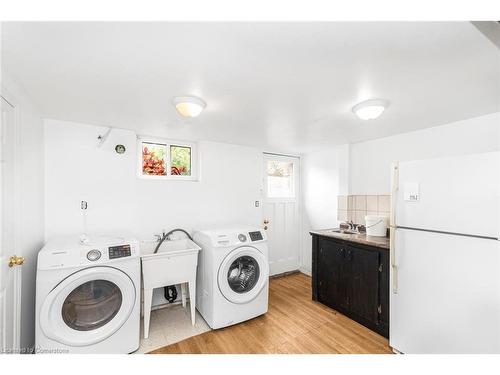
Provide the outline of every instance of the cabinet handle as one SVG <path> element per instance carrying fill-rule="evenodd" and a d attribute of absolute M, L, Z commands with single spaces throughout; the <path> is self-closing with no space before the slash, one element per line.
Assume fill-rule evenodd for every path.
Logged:
<path fill-rule="evenodd" d="M 381 305 L 378 305 L 378 306 L 377 310 L 380 315 L 382 313 L 382 309 Z"/>
<path fill-rule="evenodd" d="M 341 255 L 344 256 L 344 248 L 341 248 L 340 251 Z"/>
<path fill-rule="evenodd" d="M 347 254 L 347 258 L 350 260 L 352 260 L 352 251 L 350 250 L 348 250 Z"/>
<path fill-rule="evenodd" d="M 383 266 L 381 263 L 379 266 L 379 271 L 381 274 L 383 270 Z"/>

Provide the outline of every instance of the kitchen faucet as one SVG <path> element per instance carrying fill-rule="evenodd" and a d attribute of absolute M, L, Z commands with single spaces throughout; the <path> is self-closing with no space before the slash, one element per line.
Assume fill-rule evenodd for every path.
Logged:
<path fill-rule="evenodd" d="M 356 231 L 358 225 L 356 224 L 351 220 L 346 223 L 349 225 L 349 229 L 355 231 Z"/>
<path fill-rule="evenodd" d="M 341 225 L 341 229 L 343 225 L 345 231 L 345 226 L 348 226 L 347 230 L 349 230 L 355 232 L 358 230 L 359 225 L 354 223 L 352 220 L 350 220 L 343 223 Z"/>

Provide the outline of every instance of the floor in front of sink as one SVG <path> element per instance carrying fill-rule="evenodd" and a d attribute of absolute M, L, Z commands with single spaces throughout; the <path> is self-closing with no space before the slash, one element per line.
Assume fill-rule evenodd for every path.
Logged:
<path fill-rule="evenodd" d="M 141 325 L 140 334 L 141 339 L 139 349 L 133 353 L 140 354 L 145 353 L 156 349 L 170 345 L 199 334 L 210 331 L 210 328 L 198 312 L 196 310 L 196 318 L 194 327 L 191 323 L 189 301 L 184 309 L 181 304 L 169 306 L 158 310 L 151 311 L 151 317 L 149 335 L 148 339 L 144 339 L 143 328 L 143 321 L 141 318 Z"/>
<path fill-rule="evenodd" d="M 262 354 L 266 353 L 277 354 L 282 353 L 291 354 L 340 353 L 344 354 L 351 353 L 355 354 L 368 353 L 392 353 L 387 339 L 383 337 L 334 310 L 311 299 L 311 278 L 303 274 L 297 273 L 291 275 L 271 279 L 269 290 L 269 311 L 265 314 L 245 322 L 224 328 L 210 331 L 153 351 L 158 354 L 193 354 L 198 353 L 207 354 L 211 353 L 224 354 Z"/>

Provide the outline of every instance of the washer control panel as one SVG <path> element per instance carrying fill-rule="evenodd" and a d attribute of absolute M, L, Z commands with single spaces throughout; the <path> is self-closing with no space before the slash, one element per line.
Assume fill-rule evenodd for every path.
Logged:
<path fill-rule="evenodd" d="M 86 256 L 89 261 L 96 261 L 101 258 L 102 252 L 96 249 L 94 249 L 89 251 L 88 251 Z"/>
<path fill-rule="evenodd" d="M 263 237 L 261 232 L 259 231 L 255 231 L 253 232 L 249 232 L 249 234 L 251 241 L 259 241 L 263 240 Z"/>
<path fill-rule="evenodd" d="M 132 256 L 131 255 L 131 249 L 130 245 L 126 244 L 128 245 L 113 246 L 108 248 L 109 255 L 109 259 L 113 259 Z"/>

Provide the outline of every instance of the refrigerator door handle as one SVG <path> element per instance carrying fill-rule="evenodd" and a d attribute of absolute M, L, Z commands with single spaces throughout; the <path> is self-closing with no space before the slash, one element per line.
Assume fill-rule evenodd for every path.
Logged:
<path fill-rule="evenodd" d="M 398 268 L 396 260 L 395 238 L 395 228 L 391 226 L 390 231 L 390 257 L 392 273 L 392 290 L 393 294 L 397 294 L 398 292 Z"/>
<path fill-rule="evenodd" d="M 392 290 L 393 294 L 398 294 L 398 271 L 396 258 L 395 239 L 395 230 L 396 226 L 395 219 L 396 206 L 397 198 L 397 194 L 399 186 L 399 162 L 394 162 L 391 166 L 391 189 L 390 212 L 390 258 L 392 273 Z"/>
<path fill-rule="evenodd" d="M 396 224 L 395 221 L 395 217 L 397 197 L 397 193 L 399 188 L 399 162 L 394 162 L 391 166 L 391 188 L 390 211 L 389 225 L 394 228 Z"/>

